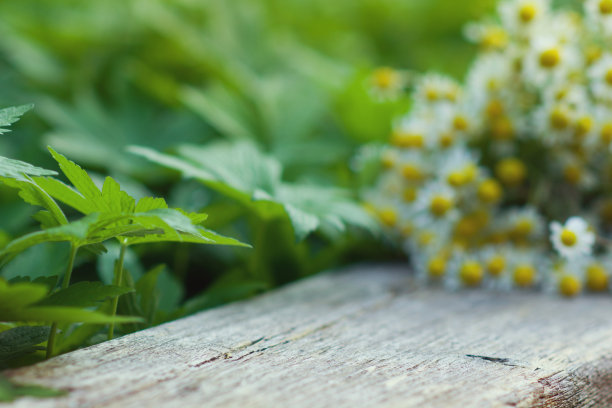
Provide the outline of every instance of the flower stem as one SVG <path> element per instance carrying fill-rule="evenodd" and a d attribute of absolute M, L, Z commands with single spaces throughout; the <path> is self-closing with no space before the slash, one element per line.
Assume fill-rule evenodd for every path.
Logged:
<path fill-rule="evenodd" d="M 114 285 L 121 286 L 123 279 L 123 266 L 126 249 L 128 245 L 122 244 L 121 246 L 120 253 L 116 268 L 115 280 Z M 117 311 L 119 296 L 113 297 L 111 312 L 111 316 L 115 316 Z M 113 337 L 114 331 L 114 323 L 110 323 L 108 334 L 108 338 L 110 341 Z"/>
<path fill-rule="evenodd" d="M 62 289 L 65 289 L 69 286 L 75 258 L 78 250 L 78 246 L 71 244 L 68 266 L 64 275 L 62 285 Z M 57 334 L 58 323 L 53 321 L 50 331 L 47 343 L 46 357 L 47 359 L 53 356 L 54 347 L 55 343 L 55 339 Z"/>

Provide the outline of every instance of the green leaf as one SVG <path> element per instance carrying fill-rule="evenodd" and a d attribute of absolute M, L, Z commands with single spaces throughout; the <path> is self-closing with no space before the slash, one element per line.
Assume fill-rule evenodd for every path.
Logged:
<path fill-rule="evenodd" d="M 91 219 L 72 223 L 64 228 L 49 228 L 44 231 L 35 232 L 10 243 L 0 255 L 18 252 L 37 243 L 52 241 L 69 241 L 78 246 L 97 244 L 114 237 L 120 239 L 125 245 L 166 241 L 175 242 L 187 242 L 203 244 L 245 245 L 235 240 L 220 236 L 197 226 L 206 220 L 207 214 L 191 213 L 169 208 L 164 199 L 147 197 L 140 199 L 136 205 L 134 199 L 121 189 L 118 182 L 107 176 L 101 192 L 85 171 L 75 163 L 48 147 L 51 153 L 68 179 L 72 182 L 76 190 L 54 179 L 48 178 L 39 178 L 35 180 L 49 195 L 85 214 L 99 213 L 98 225 L 93 225 Z M 43 221 L 50 220 L 46 216 Z"/>
<path fill-rule="evenodd" d="M 7 361 L 18 357 L 25 354 L 31 353 L 45 348 L 35 346 L 46 341 L 49 333 L 49 326 L 19 326 L 0 333 L 0 368 Z"/>
<path fill-rule="evenodd" d="M 65 395 L 65 391 L 51 389 L 34 385 L 19 385 L 12 382 L 4 376 L 0 374 L 0 401 L 5 402 L 10 402 L 20 397 L 25 396 L 37 397 L 41 398 L 54 397 Z"/>
<path fill-rule="evenodd" d="M 106 315 L 98 312 L 80 309 L 75 307 L 57 306 L 39 306 L 34 304 L 46 297 L 48 289 L 43 284 L 21 282 L 23 283 L 10 284 L 0 278 L 0 321 L 9 322 L 15 321 L 24 322 L 54 322 L 65 323 L 82 322 L 93 323 L 130 322 L 141 320 L 135 317 L 113 316 Z"/>
<path fill-rule="evenodd" d="M 58 174 L 53 171 L 37 167 L 23 161 L 15 160 L 0 156 L 0 177 L 23 179 L 24 175 L 38 176 L 55 175 Z"/>
<path fill-rule="evenodd" d="M 35 183 L 42 188 L 45 192 L 59 201 L 64 203 L 72 207 L 83 214 L 89 214 L 97 211 L 97 207 L 95 203 L 85 198 L 78 192 L 72 188 L 58 180 L 53 178 L 43 177 L 34 178 Z"/>
<path fill-rule="evenodd" d="M 0 135 L 10 131 L 6 127 L 18 121 L 21 116 L 25 113 L 33 108 L 33 104 L 24 105 L 4 108 L 0 110 Z"/>
<path fill-rule="evenodd" d="M 279 162 L 273 158 L 262 153 L 250 142 L 243 141 L 235 143 L 220 143 L 203 147 L 187 145 L 178 147 L 179 157 L 165 155 L 143 147 L 133 147 L 129 150 L 159 164 L 181 171 L 185 177 L 194 177 L 210 188 L 238 201 L 255 211 L 261 218 L 268 219 L 286 216 L 291 222 L 296 240 L 302 240 L 310 233 L 316 230 L 343 232 L 346 225 L 353 225 L 372 231 L 377 231 L 377 224 L 367 212 L 343 190 L 324 186 L 290 183 L 281 180 L 282 168 Z"/>
<path fill-rule="evenodd" d="M 63 212 L 47 191 L 32 179 L 18 179 L 4 178 L 0 180 L 7 185 L 18 190 L 19 192 L 19 196 L 27 203 L 45 208 L 50 213 L 51 218 L 44 216 L 44 220 L 43 220 L 45 227 L 52 226 L 67 224 L 68 222 Z M 41 177 L 36 180 L 46 180 Z"/>
<path fill-rule="evenodd" d="M 135 285 L 136 292 L 140 298 L 140 306 L 144 318 L 147 323 L 152 324 L 154 320 L 156 311 L 158 307 L 160 294 L 157 285 L 160 274 L 164 271 L 166 265 L 159 265 L 142 276 Z"/>
<path fill-rule="evenodd" d="M 79 166 L 75 163 L 69 160 L 64 156 L 58 153 L 50 147 L 47 148 L 58 163 L 62 171 L 83 197 L 88 200 L 96 207 L 96 211 L 111 211 L 107 203 L 102 198 L 102 194 L 101 192 L 87 173 Z M 56 197 L 57 199 L 61 199 L 60 197 Z"/>
<path fill-rule="evenodd" d="M 35 306 L 60 306 L 83 307 L 92 307 L 109 298 L 122 295 L 133 291 L 132 288 L 109 285 L 105 285 L 101 282 L 87 282 L 83 281 L 74 284 L 66 288 L 53 293 L 36 303 Z"/>

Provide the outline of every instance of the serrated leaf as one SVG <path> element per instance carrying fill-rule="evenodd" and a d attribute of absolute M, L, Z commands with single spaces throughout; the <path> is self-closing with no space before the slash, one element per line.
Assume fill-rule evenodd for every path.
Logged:
<path fill-rule="evenodd" d="M 19 326 L 0 333 L 0 368 L 4 362 L 22 355 L 36 351 L 40 349 L 35 346 L 46 341 L 49 333 L 49 326 Z"/>
<path fill-rule="evenodd" d="M 79 166 L 75 163 L 69 160 L 64 156 L 58 153 L 50 147 L 47 148 L 59 165 L 61 170 L 83 197 L 88 200 L 96 207 L 96 211 L 110 211 L 110 209 L 102 199 L 102 194 L 101 192 L 87 173 Z"/>
<path fill-rule="evenodd" d="M 60 306 L 83 307 L 92 307 L 97 305 L 106 299 L 125 294 L 133 291 L 133 289 L 126 287 L 122 287 L 110 285 L 105 285 L 101 282 L 86 282 L 82 281 L 74 284 L 66 288 L 53 293 L 38 302 L 33 306 Z"/>
<path fill-rule="evenodd" d="M 242 141 L 234 144 L 220 143 L 203 147 L 197 146 L 180 146 L 177 151 L 181 157 L 165 155 L 146 148 L 131 148 L 132 152 L 159 164 L 181 171 L 185 177 L 194 177 L 210 188 L 233 199 L 252 209 L 263 219 L 286 217 L 291 221 L 296 239 L 301 240 L 316 229 L 341 232 L 345 230 L 345 225 L 354 225 L 372 231 L 377 231 L 377 225 L 368 213 L 356 202 L 347 196 L 346 192 L 330 187 L 283 182 L 281 179 L 282 167 L 275 159 L 260 152 L 252 143 Z"/>
<path fill-rule="evenodd" d="M 38 178 L 34 178 L 35 183 L 43 189 L 47 193 L 59 201 L 64 203 L 74 208 L 78 211 L 84 214 L 89 214 L 98 210 L 98 207 L 91 201 L 82 196 L 81 194 L 69 186 L 57 179 L 45 177 L 45 178 L 40 177 Z"/>
<path fill-rule="evenodd" d="M 28 104 L 26 105 L 16 106 L 0 109 L 0 135 L 10 131 L 6 127 L 14 123 L 19 120 L 22 115 L 33 108 L 34 104 Z"/>
<path fill-rule="evenodd" d="M 4 178 L 0 180 L 7 185 L 18 190 L 19 192 L 19 196 L 27 203 L 45 208 L 51 215 L 53 219 L 53 223 L 49 218 L 44 219 L 47 225 L 62 225 L 68 222 L 62 210 L 48 193 L 32 179 L 18 179 Z"/>
<path fill-rule="evenodd" d="M 102 198 L 108 207 L 110 212 L 117 213 L 131 213 L 135 211 L 135 200 L 125 192 L 121 190 L 119 183 L 110 177 L 107 177 L 103 185 L 102 192 Z"/>
<path fill-rule="evenodd" d="M 59 279 L 60 278 L 56 275 L 52 276 L 42 276 L 32 279 L 30 277 L 18 276 L 8 280 L 8 283 L 13 284 L 23 282 L 38 284 L 41 284 L 47 287 L 48 290 L 52 290 L 56 286 Z"/>
<path fill-rule="evenodd" d="M 0 177 L 15 178 L 22 179 L 24 175 L 39 176 L 56 175 L 57 173 L 53 171 L 34 166 L 28 163 L 22 161 L 11 159 L 1 156 L 0 157 Z"/>
<path fill-rule="evenodd" d="M 139 321 L 140 319 L 135 317 L 117 316 L 110 316 L 98 312 L 80 309 L 75 307 L 57 306 L 38 306 L 34 304 L 45 297 L 48 291 L 47 287 L 41 284 L 21 282 L 23 283 L 10 284 L 0 278 L 0 321 L 9 322 L 13 321 L 73 323 L 77 322 L 98 323 L 118 323 Z"/>

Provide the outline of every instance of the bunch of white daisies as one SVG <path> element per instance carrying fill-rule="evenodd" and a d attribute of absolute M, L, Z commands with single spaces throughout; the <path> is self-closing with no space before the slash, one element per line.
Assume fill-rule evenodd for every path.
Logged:
<path fill-rule="evenodd" d="M 608 291 L 612 254 L 606 246 L 605 236 L 612 230 L 612 43 L 612 0 L 585 0 L 583 13 L 552 9 L 548 0 L 507 0 L 499 5 L 499 18 L 467 26 L 466 35 L 481 46 L 481 51 L 470 69 L 464 87 L 449 78 L 433 74 L 423 75 L 412 88 L 412 109 L 396 122 L 391 139 L 382 156 L 383 173 L 376 186 L 365 198 L 390 233 L 403 241 L 420 279 L 441 283 L 451 288 L 479 286 L 496 289 L 528 288 L 553 290 L 569 297 L 585 291 L 596 292 Z M 374 83 L 380 85 L 378 92 L 394 94 L 409 81 L 405 74 L 385 68 L 374 74 Z"/>

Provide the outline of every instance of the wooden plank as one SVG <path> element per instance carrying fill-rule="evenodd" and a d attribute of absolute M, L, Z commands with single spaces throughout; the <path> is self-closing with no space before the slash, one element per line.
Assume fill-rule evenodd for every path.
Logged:
<path fill-rule="evenodd" d="M 568 300 L 532 293 L 497 294 L 483 291 L 446 292 L 435 288 L 417 288 L 407 272 L 400 267 L 377 266 L 320 275 L 246 302 L 236 303 L 55 358 L 40 364 L 8 372 L 14 380 L 71 390 L 67 397 L 44 400 L 24 398 L 11 405 L 17 407 L 302 407 L 322 406 L 345 407 L 592 407 L 612 406 L 612 300 L 606 296 L 591 296 Z"/>

